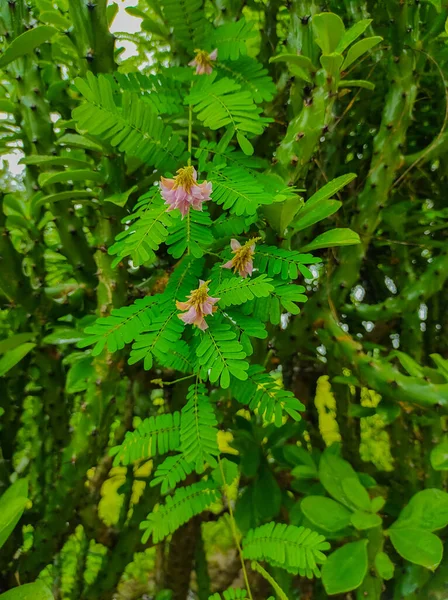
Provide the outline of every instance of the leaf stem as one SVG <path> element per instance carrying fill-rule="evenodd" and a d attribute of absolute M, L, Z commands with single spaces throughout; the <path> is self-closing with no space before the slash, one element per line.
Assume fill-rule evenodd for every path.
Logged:
<path fill-rule="evenodd" d="M 188 160 L 188 166 L 191 166 L 192 144 L 192 131 L 193 111 L 193 107 L 191 103 L 189 106 L 188 128 L 188 151 L 189 155 Z M 190 92 L 193 85 L 193 83 L 191 83 Z"/>
<path fill-rule="evenodd" d="M 218 461 L 222 479 L 223 483 L 223 489 L 224 495 L 226 499 L 229 512 L 230 521 L 232 533 L 239 555 L 242 567 L 242 570 L 245 583 L 249 598 L 249 600 L 253 600 L 244 559 L 241 546 L 239 540 L 236 524 L 231 503 L 228 497 L 227 492 L 227 485 L 221 459 L 218 455 Z"/>

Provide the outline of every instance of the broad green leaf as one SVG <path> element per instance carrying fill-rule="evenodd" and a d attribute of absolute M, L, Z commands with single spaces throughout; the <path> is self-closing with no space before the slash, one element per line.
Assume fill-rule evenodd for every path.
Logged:
<path fill-rule="evenodd" d="M 312 82 L 312 76 L 317 70 L 309 58 L 303 55 L 287 54 L 281 54 L 270 59 L 270 63 L 286 62 L 290 71 L 293 75 L 302 79 L 307 82 Z"/>
<path fill-rule="evenodd" d="M 365 38 L 359 41 L 352 46 L 351 46 L 346 55 L 345 61 L 342 66 L 342 69 L 345 70 L 359 58 L 359 57 L 372 48 L 383 40 L 383 38 L 379 36 L 375 36 L 373 37 Z"/>
<path fill-rule="evenodd" d="M 342 205 L 342 203 L 336 200 L 323 200 L 319 202 L 312 204 L 310 208 L 306 204 L 299 214 L 293 225 L 294 231 L 298 232 L 334 214 Z"/>
<path fill-rule="evenodd" d="M 74 328 L 70 327 L 56 327 L 52 333 L 44 337 L 42 341 L 46 344 L 50 344 L 57 345 L 76 343 L 87 336 L 83 333 L 78 331 Z"/>
<path fill-rule="evenodd" d="M 282 500 L 282 492 L 274 476 L 268 467 L 262 467 L 258 474 L 253 486 L 253 499 L 254 507 L 261 518 L 265 521 L 276 519 L 280 511 Z M 269 502 L 265 501 L 269 497 Z"/>
<path fill-rule="evenodd" d="M 323 54 L 329 54 L 335 51 L 345 32 L 345 27 L 341 18 L 337 15 L 333 13 L 320 13 L 312 17 L 312 25 L 316 35 L 316 39 L 315 40 L 321 49 Z"/>
<path fill-rule="evenodd" d="M 237 140 L 240 147 L 244 154 L 249 156 L 253 154 L 254 152 L 254 148 L 250 141 L 240 132 L 238 130 L 237 135 Z"/>
<path fill-rule="evenodd" d="M 11 62 L 25 55 L 32 53 L 38 46 L 52 38 L 58 31 L 52 27 L 44 25 L 40 25 L 23 33 L 14 39 L 4 52 L 0 58 L 0 68 L 4 67 Z"/>
<path fill-rule="evenodd" d="M 82 135 L 69 133 L 66 133 L 58 139 L 56 143 L 59 145 L 64 145 L 83 149 L 92 151 L 101 152 L 103 151 L 103 147 L 99 144 L 92 140 Z"/>
<path fill-rule="evenodd" d="M 342 484 L 342 488 L 346 496 L 352 505 L 364 511 L 369 511 L 371 507 L 371 504 L 369 496 L 366 490 L 359 480 L 357 476 L 354 477 L 344 478 L 341 483 Z"/>
<path fill-rule="evenodd" d="M 380 526 L 382 522 L 382 518 L 377 515 L 359 510 L 353 513 L 351 517 L 351 522 L 354 527 L 360 531 L 369 529 Z"/>
<path fill-rule="evenodd" d="M 371 500 L 371 511 L 375 513 L 379 512 L 384 506 L 385 504 L 385 500 L 382 496 L 377 496 Z"/>
<path fill-rule="evenodd" d="M 356 541 L 344 545 L 329 556 L 322 569 L 322 581 L 327 594 L 341 594 L 355 589 L 359 587 L 363 581 L 368 569 L 367 540 Z"/>
<path fill-rule="evenodd" d="M 432 467 L 437 471 L 441 471 L 448 470 L 448 437 L 445 437 L 442 442 L 436 445 L 432 450 L 430 455 L 430 459 Z"/>
<path fill-rule="evenodd" d="M 43 23 L 51 25 L 55 25 L 55 26 L 60 28 L 64 31 L 68 30 L 71 24 L 69 20 L 64 17 L 59 11 L 55 10 L 44 11 L 40 12 L 39 16 L 39 20 Z"/>
<path fill-rule="evenodd" d="M 443 553 L 443 545 L 440 539 L 435 535 L 426 530 L 417 528 L 391 528 L 389 531 L 391 541 L 397 552 L 404 558 L 410 562 L 423 566 L 431 570 L 435 570 L 440 563 Z"/>
<path fill-rule="evenodd" d="M 341 66 L 343 62 L 343 58 L 340 54 L 334 53 L 329 54 L 320 56 L 320 60 L 321 64 L 329 76 L 336 77 L 338 76 Z"/>
<path fill-rule="evenodd" d="M 382 579 L 389 580 L 393 578 L 394 572 L 394 565 L 387 554 L 384 552 L 378 552 L 375 557 L 374 564 L 375 564 L 375 568 L 378 574 Z"/>
<path fill-rule="evenodd" d="M 345 528 L 350 525 L 351 513 L 348 509 L 332 499 L 321 496 L 307 496 L 302 501 L 300 506 L 303 513 L 312 524 L 325 531 L 330 532 L 335 532 Z"/>
<path fill-rule="evenodd" d="M 270 226 L 280 234 L 283 235 L 286 229 L 290 224 L 294 217 L 303 205 L 301 198 L 292 198 L 282 202 L 275 203 L 263 207 L 262 211 L 269 221 Z"/>
<path fill-rule="evenodd" d="M 366 80 L 347 80 L 343 79 L 338 83 L 338 87 L 340 88 L 344 88 L 357 87 L 366 89 L 371 90 L 371 91 L 375 89 L 375 85 L 371 82 Z"/>
<path fill-rule="evenodd" d="M 354 24 L 351 28 L 346 31 L 338 44 L 335 51 L 341 53 L 361 35 L 365 31 L 372 21 L 372 19 L 363 19 Z"/>
<path fill-rule="evenodd" d="M 13 349 L 8 351 L 4 354 L 0 360 L 0 377 L 2 377 L 20 361 L 34 348 L 36 344 L 32 343 L 25 343 Z"/>
<path fill-rule="evenodd" d="M 398 519 L 394 523 L 391 529 L 412 528 L 424 529 L 432 532 L 444 528 L 448 523 L 448 493 L 438 489 L 430 488 L 419 492 L 414 495 L 406 506 L 401 512 Z"/>
<path fill-rule="evenodd" d="M 0 100 L 0 111 L 3 112 L 10 113 L 14 113 L 16 106 L 9 100 L 2 98 Z"/>
<path fill-rule="evenodd" d="M 119 192 L 108 197 L 104 199 L 105 202 L 109 202 L 121 207 L 125 206 L 128 200 L 130 195 L 138 190 L 138 186 L 131 186 L 131 188 L 124 192 Z"/>
<path fill-rule="evenodd" d="M 53 173 L 42 173 L 38 179 L 39 185 L 42 187 L 48 186 L 57 183 L 93 181 L 95 182 L 104 183 L 105 179 L 104 175 L 97 171 L 82 169 L 78 169 L 74 170 L 69 170 Z"/>
<path fill-rule="evenodd" d="M 53 600 L 53 595 L 47 586 L 42 582 L 38 581 L 34 583 L 25 584 L 10 590 L 5 593 L 0 595 L 0 600 Z"/>
<path fill-rule="evenodd" d="M 47 166 L 62 166 L 79 168 L 81 169 L 85 168 L 89 169 L 91 165 L 86 161 L 69 157 L 64 156 L 30 155 L 32 156 L 25 157 L 20 160 L 20 164 L 34 165 L 46 167 Z"/>
<path fill-rule="evenodd" d="M 35 337 L 35 334 L 31 332 L 23 333 L 19 333 L 12 336 L 4 339 L 0 341 L 0 354 L 4 354 L 4 353 L 17 347 L 31 340 Z"/>
<path fill-rule="evenodd" d="M 443 358 L 440 354 L 432 353 L 434 354 L 430 354 L 430 356 L 435 363 L 438 369 L 442 374 L 448 382 L 448 360 Z"/>
<path fill-rule="evenodd" d="M 342 246 L 355 245 L 360 243 L 360 239 L 358 234 L 352 230 L 347 228 L 336 228 L 323 233 L 308 244 L 300 248 L 300 251 L 305 252 L 323 248 L 337 247 Z"/>
<path fill-rule="evenodd" d="M 423 377 L 424 373 L 419 363 L 406 353 L 395 350 L 395 351 L 390 354 L 391 357 L 396 356 L 400 362 L 403 368 L 413 377 Z"/>
<path fill-rule="evenodd" d="M 5 493 L 0 498 L 0 548 L 1 548 L 17 524 L 23 512 L 28 500 L 28 484 L 27 479 L 19 479 L 7 489 Z"/>
<path fill-rule="evenodd" d="M 321 188 L 308 199 L 305 205 L 308 208 L 315 204 L 319 202 L 330 198 L 356 178 L 358 176 L 354 173 L 348 173 L 332 180 Z"/>

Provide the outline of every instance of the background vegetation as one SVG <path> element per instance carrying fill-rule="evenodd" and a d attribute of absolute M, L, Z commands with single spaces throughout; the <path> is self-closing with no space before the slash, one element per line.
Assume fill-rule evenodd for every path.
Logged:
<path fill-rule="evenodd" d="M 440 600 L 448 598 L 448 554 L 443 552 L 447 537 L 448 403 L 447 189 L 448 149 L 447 119 L 448 9 L 444 0 L 239 0 L 142 0 L 128 11 L 142 20 L 136 34 L 108 32 L 118 7 L 103 0 L 6 0 L 0 3 L 0 153 L 20 153 L 23 175 L 14 175 L 3 160 L 1 177 L 0 250 L 0 590 L 6 600 L 246 598 Z M 161 177 L 172 177 L 189 162 L 213 185 L 212 200 L 182 220 L 178 211 L 167 213 L 157 185 Z M 198 279 L 210 280 L 210 294 L 221 299 L 205 333 L 182 323 L 175 305 L 198 287 Z M 221 265 L 232 258 L 229 242 L 235 237 L 243 244 L 255 236 L 254 276 L 243 279 Z M 217 48 L 212 75 L 197 75 L 190 65 L 198 48 L 210 53 Z M 137 55 L 122 59 L 124 41 L 135 43 Z"/>

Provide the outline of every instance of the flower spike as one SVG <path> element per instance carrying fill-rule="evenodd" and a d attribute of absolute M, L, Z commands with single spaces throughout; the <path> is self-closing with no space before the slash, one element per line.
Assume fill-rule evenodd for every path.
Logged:
<path fill-rule="evenodd" d="M 222 266 L 222 268 L 233 269 L 235 273 L 238 272 L 241 277 L 246 278 L 249 274 L 251 277 L 253 270 L 253 259 L 255 248 L 255 242 L 262 238 L 257 237 L 251 239 L 242 246 L 236 239 L 231 239 L 231 245 L 232 251 L 235 256 L 229 261 Z"/>
<path fill-rule="evenodd" d="M 212 65 L 212 61 L 215 61 L 217 57 L 217 49 L 213 50 L 210 54 L 203 50 L 195 49 L 196 54 L 195 59 L 188 63 L 190 67 L 191 66 L 196 67 L 196 75 L 211 74 L 213 70 Z"/>
<path fill-rule="evenodd" d="M 188 166 L 182 168 L 177 171 L 177 175 L 172 179 L 161 177 L 161 194 L 168 206 L 167 211 L 171 211 L 178 208 L 182 214 L 182 218 L 189 212 L 190 208 L 201 211 L 203 202 L 210 200 L 210 195 L 212 191 L 212 183 L 205 181 L 199 185 L 197 182 L 197 173 L 193 166 Z"/>
<path fill-rule="evenodd" d="M 218 302 L 220 298 L 214 298 L 208 295 L 208 287 L 209 281 L 199 280 L 199 286 L 196 290 L 192 290 L 186 302 L 176 302 L 176 307 L 182 311 L 187 311 L 177 316 L 185 323 L 193 325 L 204 331 L 208 328 L 208 326 L 205 320 L 205 316 L 211 315 L 218 309 L 214 305 Z"/>

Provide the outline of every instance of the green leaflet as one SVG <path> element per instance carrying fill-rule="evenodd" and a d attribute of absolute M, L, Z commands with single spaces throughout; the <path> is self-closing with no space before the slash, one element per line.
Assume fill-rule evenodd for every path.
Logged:
<path fill-rule="evenodd" d="M 4 52 L 0 58 L 0 68 L 4 68 L 9 63 L 21 57 L 34 51 L 34 49 L 51 39 L 57 32 L 55 28 L 45 25 L 40 25 L 23 33 L 13 40 Z"/>
<path fill-rule="evenodd" d="M 179 488 L 175 491 L 173 496 L 167 496 L 165 504 L 159 505 L 158 509 L 147 516 L 147 520 L 141 523 L 140 529 L 144 530 L 142 538 L 143 544 L 152 536 L 153 542 L 156 543 L 175 531 L 182 525 L 196 515 L 204 511 L 207 507 L 218 499 L 219 492 L 210 482 L 202 481 L 192 485 Z"/>
<path fill-rule="evenodd" d="M 92 352 L 93 356 L 99 355 L 105 347 L 110 352 L 114 352 L 120 349 L 124 348 L 125 344 L 131 343 L 151 323 L 151 312 L 148 308 L 159 300 L 161 296 L 149 296 L 143 299 L 137 300 L 133 305 L 112 310 L 111 315 L 98 319 L 93 325 L 89 326 L 85 329 L 86 338 L 80 340 L 77 347 L 84 348 L 90 345 L 95 344 Z"/>
<path fill-rule="evenodd" d="M 131 92 L 125 91 L 121 98 L 121 106 L 117 106 L 113 95 L 111 83 L 105 76 L 101 75 L 97 78 L 88 71 L 86 80 L 78 78 L 74 81 L 86 102 L 73 110 L 73 117 L 77 122 L 80 129 L 89 133 L 107 140 L 129 156 L 138 156 L 141 161 L 157 167 L 179 160 L 185 149 L 185 143 L 174 133 L 170 127 L 165 127 L 156 114 L 151 112 L 147 103 Z"/>
<path fill-rule="evenodd" d="M 194 85 L 190 94 L 185 98 L 184 103 L 193 106 L 193 111 L 197 114 L 197 118 L 207 127 L 213 130 L 230 126 L 236 132 L 252 134 L 261 134 L 265 126 L 271 120 L 261 116 L 261 109 L 256 106 L 249 91 L 241 91 L 241 86 L 227 77 L 216 80 L 216 71 L 209 76 L 199 78 Z"/>
<path fill-rule="evenodd" d="M 328 594 L 335 594 L 344 593 L 358 588 L 361 584 L 367 572 L 368 564 L 367 548 L 368 540 L 360 540 L 362 541 L 353 542 L 346 544 L 339 548 L 329 556 L 322 570 L 322 579 L 325 589 Z"/>
<path fill-rule="evenodd" d="M 329 548 L 324 536 L 304 527 L 299 527 L 271 522 L 249 531 L 243 540 L 243 557 L 253 560 L 265 560 L 274 566 L 278 566 L 292 573 L 310 578 L 320 576 L 320 571 L 318 565 L 325 563 L 326 558 L 323 552 Z"/>
<path fill-rule="evenodd" d="M 161 308 L 157 306 L 154 307 L 151 314 L 151 323 L 145 326 L 144 332 L 138 335 L 133 344 L 129 360 L 130 366 L 143 359 L 144 370 L 150 370 L 153 365 L 153 361 L 154 353 L 169 354 L 172 348 L 180 339 L 185 326 L 183 322 L 178 317 L 178 310 L 171 303 L 167 303 L 167 305 Z"/>
<path fill-rule="evenodd" d="M 151 487 L 161 484 L 161 493 L 166 494 L 170 489 L 175 487 L 180 482 L 186 479 L 193 469 L 192 465 L 184 458 L 184 454 L 179 454 L 174 456 L 169 456 L 158 466 L 153 478 L 150 483 Z"/>
<path fill-rule="evenodd" d="M 247 372 L 247 380 L 243 381 L 232 381 L 232 392 L 237 400 L 243 404 L 247 404 L 251 410 L 256 410 L 264 419 L 269 424 L 273 419 L 275 424 L 279 428 L 282 424 L 284 415 L 289 415 L 293 420 L 298 421 L 301 419 L 299 412 L 305 409 L 304 405 L 289 391 L 281 388 L 275 380 L 259 365 L 251 365 Z"/>
<path fill-rule="evenodd" d="M 174 215 L 173 222 L 168 228 L 168 235 L 166 239 L 167 246 L 169 246 L 168 251 L 174 258 L 180 258 L 186 252 L 196 258 L 202 257 L 206 248 L 213 242 L 213 237 L 211 231 L 212 222 L 207 209 L 205 208 L 201 211 L 191 210 L 183 219 L 177 210 L 178 215 Z"/>
<path fill-rule="evenodd" d="M 230 325 L 217 322 L 210 318 L 210 327 L 204 332 L 202 340 L 197 349 L 196 352 L 201 370 L 201 375 L 204 379 L 208 378 L 213 384 L 219 380 L 221 387 L 225 389 L 229 387 L 231 374 L 239 380 L 247 380 L 247 374 L 246 372 L 249 367 L 248 363 L 244 360 L 246 356 L 241 344 L 237 341 L 236 336 Z"/>
<path fill-rule="evenodd" d="M 25 584 L 11 589 L 5 593 L 0 595 L 1 600 L 53 600 L 53 595 L 46 585 L 43 582 L 39 581 L 35 583 Z"/>
<path fill-rule="evenodd" d="M 197 382 L 189 387 L 187 397 L 187 403 L 183 408 L 181 414 L 181 450 L 186 460 L 193 465 L 198 473 L 203 473 L 206 462 L 212 467 L 217 465 L 215 457 L 219 455 L 217 440 L 218 429 L 216 417 L 206 389 L 203 384 Z"/>
<path fill-rule="evenodd" d="M 225 280 L 219 285 L 211 288 L 211 292 L 215 298 L 220 297 L 219 308 L 225 308 L 229 306 L 242 304 L 255 298 L 267 297 L 275 289 L 271 284 L 271 279 L 265 275 L 261 275 L 257 277 L 248 277 L 243 279 L 239 277 L 229 278 Z"/>
<path fill-rule="evenodd" d="M 179 449 L 180 443 L 180 412 L 173 412 L 175 413 L 161 415 L 143 420 L 137 428 L 131 432 L 128 431 L 122 444 L 114 447 L 110 450 L 110 455 L 114 457 L 114 465 L 128 465 L 138 460 L 150 458 L 158 454 L 164 454 L 170 451 Z"/>

